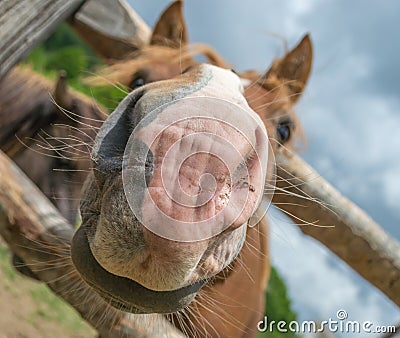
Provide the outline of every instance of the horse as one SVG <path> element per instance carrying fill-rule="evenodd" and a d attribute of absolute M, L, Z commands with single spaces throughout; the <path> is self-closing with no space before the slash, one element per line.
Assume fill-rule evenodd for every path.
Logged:
<path fill-rule="evenodd" d="M 16 67 L 0 80 L 0 147 L 27 175 L 53 203 L 64 217 L 72 224 L 76 224 L 80 192 L 90 164 L 90 159 L 88 146 L 92 143 L 99 128 L 107 115 L 107 110 L 92 99 L 67 87 L 65 71 L 60 73 L 56 84 L 26 67 Z"/>
<path fill-rule="evenodd" d="M 190 336 L 210 336 L 249 337 L 255 335 L 257 322 L 264 311 L 264 294 L 269 272 L 268 246 L 267 242 L 268 234 L 266 222 L 264 218 L 256 227 L 247 229 L 245 244 L 239 254 L 238 260 L 216 275 L 215 279 L 204 286 L 192 305 L 183 314 L 173 315 L 171 321 Z M 250 106 L 262 119 L 267 129 L 272 150 L 276 152 L 281 148 L 292 148 L 296 146 L 296 135 L 302 133 L 292 106 L 299 100 L 310 74 L 312 59 L 312 47 L 310 38 L 307 34 L 299 43 L 281 59 L 277 59 L 266 73 L 261 75 L 254 71 L 239 74 L 245 84 L 244 95 Z M 134 91 L 163 79 L 177 76 L 192 66 L 193 60 L 190 50 L 191 46 L 187 45 L 187 32 L 181 9 L 181 2 L 175 2 L 162 14 L 154 30 L 151 45 L 142 49 L 129 59 L 113 65 L 102 72 L 100 79 L 91 79 L 91 84 L 110 82 L 118 83 Z M 209 62 L 223 68 L 229 68 L 228 64 L 219 57 L 215 57 L 216 52 L 210 51 L 204 55 L 211 55 Z M 82 204 L 81 209 L 86 210 L 86 204 Z"/>
<path fill-rule="evenodd" d="M 264 219 L 256 227 L 246 229 L 245 243 L 236 260 L 227 266 L 203 287 L 191 306 L 182 314 L 170 316 L 171 321 L 189 335 L 210 336 L 253 336 L 256 331 L 256 323 L 264 314 L 264 293 L 268 278 L 267 224 Z M 255 72 L 248 72 L 240 74 L 246 84 L 244 94 L 250 106 L 262 119 L 266 125 L 272 150 L 277 152 L 280 147 L 290 147 L 295 141 L 295 135 L 300 130 L 292 108 L 300 96 L 310 73 L 312 54 L 310 38 L 306 36 L 298 45 L 281 59 L 275 61 L 271 69 L 262 75 Z M 175 28 L 185 29 L 180 9 L 180 2 L 176 2 L 168 8 L 160 18 L 154 29 L 150 45 L 139 51 L 128 60 L 114 65 L 102 76 L 109 81 L 121 83 L 131 90 L 136 90 L 153 82 L 157 83 L 161 80 L 178 77 L 196 65 L 193 55 L 197 53 L 205 55 L 209 62 L 223 68 L 230 68 L 215 52 L 203 45 L 191 47 L 187 45 L 187 34 Z M 81 212 L 85 225 L 87 206 L 85 196 L 81 203 Z M 90 183 L 86 183 L 85 192 L 88 185 L 93 187 Z M 89 170 L 90 164 L 85 170 Z"/>

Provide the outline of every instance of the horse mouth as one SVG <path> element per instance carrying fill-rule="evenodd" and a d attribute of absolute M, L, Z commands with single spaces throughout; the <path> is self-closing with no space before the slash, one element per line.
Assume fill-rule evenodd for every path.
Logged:
<path fill-rule="evenodd" d="M 76 232 L 72 240 L 71 255 L 72 260 L 77 270 L 85 282 L 91 287 L 105 300 L 114 307 L 120 310 L 136 314 L 162 313 L 166 314 L 176 312 L 185 308 L 190 304 L 199 291 L 205 284 L 207 280 L 202 280 L 190 285 L 175 290 L 167 291 L 157 291 L 151 290 L 128 278 L 115 275 L 104 269 L 96 260 L 91 251 L 85 229 L 84 227 L 80 227 Z"/>

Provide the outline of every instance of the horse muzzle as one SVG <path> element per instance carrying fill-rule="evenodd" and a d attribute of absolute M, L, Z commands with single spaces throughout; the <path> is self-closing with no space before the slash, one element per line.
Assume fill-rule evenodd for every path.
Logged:
<path fill-rule="evenodd" d="M 157 82 L 133 91 L 110 116 L 100 130 L 93 149 L 94 169 L 83 191 L 81 210 L 83 225 L 75 234 L 72 247 L 73 262 L 84 279 L 101 295 L 115 306 L 134 313 L 174 312 L 187 306 L 207 280 L 226 268 L 237 256 L 244 242 L 247 222 L 259 206 L 264 192 L 268 163 L 268 138 L 262 121 L 249 107 L 243 96 L 239 78 L 230 71 L 207 65 L 201 65 L 175 79 Z"/>

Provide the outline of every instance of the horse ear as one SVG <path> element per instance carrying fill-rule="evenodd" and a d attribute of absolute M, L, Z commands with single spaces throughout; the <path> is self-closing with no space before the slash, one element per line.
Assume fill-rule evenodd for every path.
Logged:
<path fill-rule="evenodd" d="M 296 102 L 300 97 L 308 80 L 311 70 L 313 56 L 312 43 L 309 35 L 307 33 L 297 46 L 290 51 L 281 59 L 275 62 L 271 68 L 266 74 L 267 83 L 269 77 L 272 76 L 278 78 L 289 89 L 292 103 Z"/>
<path fill-rule="evenodd" d="M 62 69 L 59 73 L 57 82 L 54 91 L 53 95 L 55 103 L 60 107 L 64 109 L 68 109 L 71 107 L 72 103 L 72 98 L 70 92 L 69 93 L 66 77 L 67 79 L 67 73 L 63 70 Z"/>
<path fill-rule="evenodd" d="M 157 22 L 153 31 L 152 36 L 150 41 L 150 45 L 159 45 L 177 48 L 184 45 L 188 43 L 188 36 L 186 25 L 183 14 L 183 0 L 179 0 L 172 3 L 161 15 Z"/>

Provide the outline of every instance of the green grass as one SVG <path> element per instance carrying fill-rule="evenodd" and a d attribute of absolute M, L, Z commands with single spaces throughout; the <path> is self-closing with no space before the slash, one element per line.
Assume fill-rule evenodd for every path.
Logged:
<path fill-rule="evenodd" d="M 100 87 L 89 86 L 84 83 L 83 78 L 93 75 L 99 67 L 105 65 L 67 25 L 62 24 L 49 39 L 42 44 L 35 48 L 23 62 L 37 72 L 50 79 L 55 81 L 60 70 L 66 71 L 68 85 L 76 90 L 93 98 L 109 110 L 111 112 L 126 95 L 124 91 L 111 85 Z"/>
<path fill-rule="evenodd" d="M 288 323 L 297 319 L 297 317 L 293 310 L 284 279 L 280 275 L 278 271 L 273 267 L 272 267 L 266 295 L 266 306 L 265 313 L 268 319 L 268 323 L 274 322 L 277 323 L 281 321 Z M 275 325 L 275 330 L 271 332 L 260 332 L 257 336 L 257 338 L 289 338 L 287 337 L 299 338 L 300 335 L 290 332 L 279 332 Z"/>
<path fill-rule="evenodd" d="M 15 299 L 15 303 L 23 307 L 24 303 L 29 305 L 30 312 L 23 319 L 36 327 L 45 327 L 49 322 L 53 322 L 60 331 L 72 337 L 93 336 L 93 334 L 89 334 L 90 330 L 87 325 L 73 308 L 56 295 L 44 284 L 30 279 L 18 273 L 11 264 L 11 253 L 4 243 L 0 241 L 0 277 L 0 286 Z"/>
<path fill-rule="evenodd" d="M 13 281 L 17 278 L 17 273 L 15 269 L 11 266 L 10 259 L 9 251 L 6 247 L 0 246 L 0 268 L 1 270 L 5 275 L 8 280 Z"/>
<path fill-rule="evenodd" d="M 85 326 L 78 313 L 66 303 L 51 292 L 46 285 L 41 284 L 30 291 L 30 296 L 36 305 L 36 309 L 29 315 L 28 321 L 35 323 L 39 317 L 47 321 L 52 321 L 62 323 L 63 327 L 69 331 L 78 331 L 84 329 Z"/>

